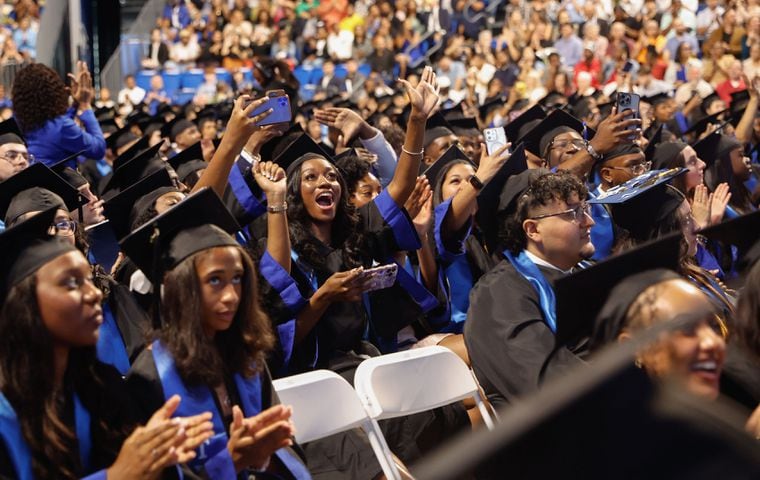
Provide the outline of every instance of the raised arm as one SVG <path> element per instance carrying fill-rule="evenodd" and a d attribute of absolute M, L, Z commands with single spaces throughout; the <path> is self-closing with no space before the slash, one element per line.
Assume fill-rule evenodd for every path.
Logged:
<path fill-rule="evenodd" d="M 249 96 L 243 95 L 237 99 L 225 133 L 220 144 L 204 172 L 192 191 L 194 192 L 204 187 L 211 187 L 221 198 L 226 188 L 230 171 L 236 159 L 252 134 L 259 128 L 256 124 L 271 114 L 272 108 L 254 117 L 249 116 L 253 111 L 267 101 L 266 97 L 254 101 L 246 106 Z"/>
<path fill-rule="evenodd" d="M 287 183 L 284 169 L 273 162 L 262 162 L 253 166 L 252 172 L 255 180 L 267 197 L 267 250 L 272 258 L 276 261 L 289 273 L 291 266 L 291 250 L 286 212 L 287 212 L 286 193 Z"/>
<path fill-rule="evenodd" d="M 423 71 L 420 82 L 414 88 L 407 80 L 399 79 L 404 87 L 411 106 L 411 112 L 408 120 L 405 140 L 393 178 L 387 188 L 389 194 L 398 206 L 403 206 L 409 196 L 414 189 L 421 161 L 423 157 L 423 144 L 426 121 L 429 115 L 438 104 L 438 90 L 436 76 L 431 67 L 427 66 Z"/>

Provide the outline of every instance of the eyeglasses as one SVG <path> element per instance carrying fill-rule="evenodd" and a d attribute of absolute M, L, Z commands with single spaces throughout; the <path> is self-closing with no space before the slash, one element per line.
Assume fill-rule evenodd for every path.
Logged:
<path fill-rule="evenodd" d="M 606 168 L 618 170 L 628 170 L 636 176 L 642 175 L 642 174 L 647 172 L 651 169 L 652 161 L 648 161 L 646 162 L 640 163 L 632 165 L 625 167 L 620 167 L 610 166 Z"/>
<path fill-rule="evenodd" d="M 63 236 L 67 237 L 75 234 L 77 222 L 72 220 L 65 220 L 54 223 L 51 229 L 51 233 L 58 236 Z"/>
<path fill-rule="evenodd" d="M 20 158 L 24 159 L 28 163 L 30 164 L 34 163 L 34 156 L 28 153 L 10 150 L 3 154 L 2 158 L 6 160 L 12 164 L 21 163 L 17 160 Z"/>
<path fill-rule="evenodd" d="M 583 149 L 585 146 L 585 141 L 581 139 L 575 139 L 571 140 L 565 140 L 553 141 L 548 149 L 556 148 L 564 150 L 571 145 L 579 149 Z"/>
<path fill-rule="evenodd" d="M 581 223 L 585 216 L 591 217 L 591 206 L 587 202 L 583 202 L 575 207 L 559 212 L 548 214 L 544 214 L 528 218 L 532 220 L 537 220 L 557 216 L 572 214 L 573 216 L 572 220 L 577 223 Z"/>

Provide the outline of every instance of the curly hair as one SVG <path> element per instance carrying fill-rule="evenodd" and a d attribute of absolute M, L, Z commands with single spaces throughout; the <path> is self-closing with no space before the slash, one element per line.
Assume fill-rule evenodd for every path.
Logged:
<path fill-rule="evenodd" d="M 515 213 L 503 212 L 499 215 L 499 239 L 514 255 L 527 248 L 527 239 L 523 226 L 523 222 L 530 217 L 535 209 L 547 205 L 555 200 L 567 202 L 574 193 L 581 199 L 585 199 L 588 194 L 587 188 L 579 179 L 569 172 L 561 170 L 555 173 L 543 173 L 530 180 L 528 189 L 518 198 Z"/>
<path fill-rule="evenodd" d="M 323 156 L 316 154 L 306 154 L 295 162 L 301 162 L 292 173 L 288 171 L 287 198 L 288 207 L 287 216 L 289 222 L 291 242 L 294 250 L 298 251 L 302 259 L 314 267 L 325 268 L 325 260 L 321 252 L 323 247 L 320 241 L 311 234 L 310 225 L 312 220 L 303 202 L 301 191 L 301 171 L 305 162 L 312 159 L 320 159 L 325 160 Z M 343 252 L 343 263 L 345 267 L 350 268 L 365 266 L 372 260 L 365 257 L 365 247 L 366 237 L 356 209 L 349 201 L 348 188 L 342 175 L 338 169 L 338 179 L 341 189 L 341 193 L 335 218 L 331 226 L 333 247 L 341 248 Z"/>
<path fill-rule="evenodd" d="M 16 74 L 12 90 L 12 98 L 14 114 L 22 131 L 27 132 L 41 128 L 47 121 L 64 114 L 68 108 L 68 94 L 65 83 L 55 71 L 40 63 L 34 63 L 23 68 Z"/>
<path fill-rule="evenodd" d="M 236 249 L 240 254 L 244 268 L 241 300 L 231 325 L 227 330 L 218 332 L 211 343 L 204 334 L 198 314 L 201 310 L 201 287 L 196 270 L 197 263 L 202 256 L 208 255 L 209 249 L 197 253 L 187 258 L 165 274 L 163 285 L 163 295 L 160 306 L 161 317 L 163 321 L 163 327 L 156 335 L 171 354 L 181 377 L 191 385 L 201 384 L 215 386 L 223 383 L 224 373 L 238 373 L 250 378 L 263 368 L 266 355 L 274 346 L 275 341 L 267 314 L 260 308 L 257 276 L 253 262 L 243 247 L 229 247 Z"/>
<path fill-rule="evenodd" d="M 96 360 L 95 346 L 71 349 L 62 388 L 51 381 L 39 381 L 40 372 L 50 372 L 54 370 L 53 340 L 40 315 L 37 300 L 35 275 L 31 275 L 11 289 L 0 313 L 0 375 L 2 391 L 16 412 L 24 439 L 32 454 L 32 467 L 35 478 L 56 478 L 73 479 L 80 478 L 84 472 L 77 451 L 76 435 L 62 419 L 61 405 L 64 392 L 76 391 L 106 436 L 93 442 L 93 446 L 108 452 L 114 459 L 127 432 L 116 430 L 109 418 L 112 414 L 107 409 L 114 409 L 115 399 L 109 397 L 109 393 L 104 383 L 104 369 Z"/>
<path fill-rule="evenodd" d="M 371 164 L 367 161 L 360 158 L 354 154 L 350 154 L 340 159 L 336 162 L 336 166 L 343 177 L 347 186 L 349 195 L 353 195 L 356 191 L 358 183 L 364 177 L 371 172 Z"/>

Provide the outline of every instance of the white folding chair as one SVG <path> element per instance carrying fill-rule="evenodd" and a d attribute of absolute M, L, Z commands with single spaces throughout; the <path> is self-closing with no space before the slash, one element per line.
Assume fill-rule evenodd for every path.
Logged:
<path fill-rule="evenodd" d="M 443 406 L 466 398 L 473 397 L 488 429 L 494 429 L 493 420 L 481 394 L 474 376 L 466 364 L 452 350 L 439 346 L 432 346 L 369 358 L 360 364 L 355 375 L 354 386 L 371 417 L 377 420 L 409 415 Z"/>
<path fill-rule="evenodd" d="M 293 407 L 292 421 L 296 430 L 296 438 L 299 443 L 305 443 L 358 427 L 362 428 L 368 436 L 373 450 L 378 459 L 385 477 L 390 480 L 400 480 L 401 476 L 377 422 L 369 416 L 356 392 L 344 378 L 329 370 L 318 370 L 306 373 L 274 380 L 273 385 L 282 403 Z"/>

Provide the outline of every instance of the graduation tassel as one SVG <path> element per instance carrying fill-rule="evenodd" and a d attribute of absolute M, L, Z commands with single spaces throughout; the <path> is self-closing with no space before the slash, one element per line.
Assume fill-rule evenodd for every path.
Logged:
<path fill-rule="evenodd" d="M 159 283 L 153 285 L 151 308 L 152 312 L 151 311 L 152 326 L 154 330 L 159 330 L 161 327 L 160 300 L 161 272 L 160 261 L 161 253 L 160 231 L 157 225 L 156 225 L 150 238 L 150 243 L 152 243 L 153 251 L 152 280 L 153 281 Z"/>

